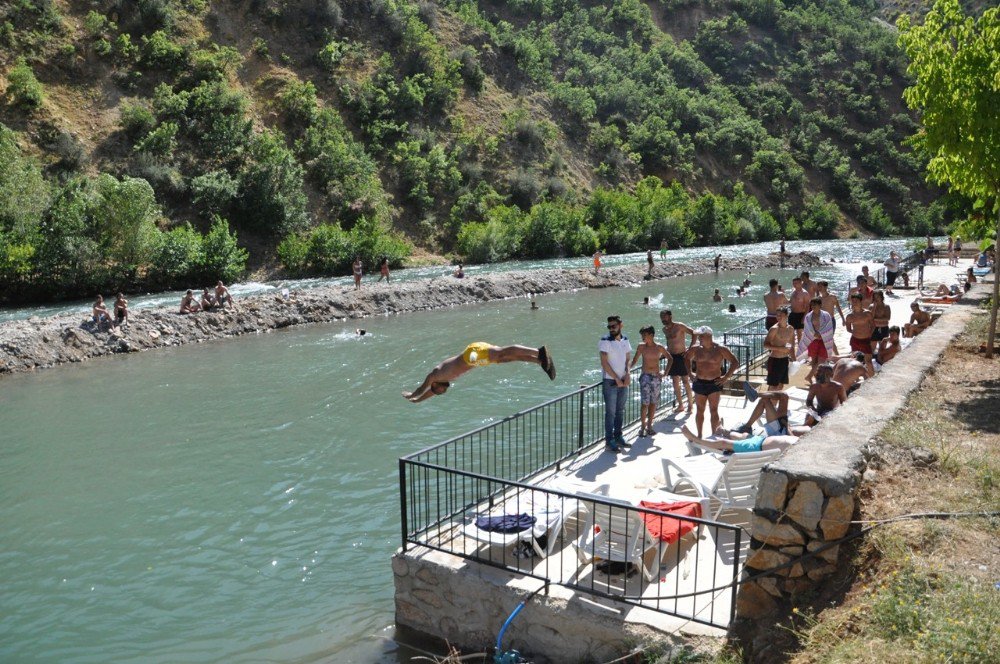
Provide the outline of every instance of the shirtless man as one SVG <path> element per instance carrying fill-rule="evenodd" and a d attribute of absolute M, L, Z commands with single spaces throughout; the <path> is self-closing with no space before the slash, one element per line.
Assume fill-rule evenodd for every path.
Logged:
<path fill-rule="evenodd" d="M 428 373 L 421 385 L 412 392 L 402 392 L 403 396 L 410 401 L 416 403 L 437 395 L 444 394 L 450 386 L 451 382 L 475 367 L 517 361 L 539 364 L 551 379 L 555 379 L 556 372 L 554 363 L 545 346 L 536 349 L 517 345 L 500 347 L 484 342 L 475 342 L 468 345 L 462 353 L 444 360 Z"/>
<path fill-rule="evenodd" d="M 775 279 L 770 279 L 769 284 L 770 291 L 763 296 L 766 310 L 765 328 L 769 330 L 777 323 L 777 313 L 778 309 L 788 303 L 786 296 L 780 289 L 780 283 Z"/>
<path fill-rule="evenodd" d="M 912 338 L 918 335 L 928 327 L 931 323 L 930 315 L 926 312 L 921 310 L 919 304 L 914 301 L 910 306 L 912 312 L 910 320 L 903 328 L 903 333 L 905 337 Z"/>
<path fill-rule="evenodd" d="M 802 271 L 800 276 L 802 281 L 803 289 L 807 291 L 810 295 L 810 297 L 816 297 L 818 294 L 818 284 L 810 279 L 810 273 L 807 271 Z"/>
<path fill-rule="evenodd" d="M 102 321 L 106 321 L 109 331 L 115 327 L 115 323 L 112 316 L 104 302 L 103 295 L 97 294 L 95 303 L 92 306 L 92 317 L 97 329 L 100 329 Z"/>
<path fill-rule="evenodd" d="M 114 304 L 114 310 L 116 322 L 118 327 L 128 327 L 128 320 L 129 316 L 128 309 L 128 301 L 120 291 Z"/>
<path fill-rule="evenodd" d="M 870 276 L 869 267 L 865 264 L 862 268 L 862 276 L 864 276 L 867 284 L 870 288 L 874 290 L 877 285 L 875 278 L 871 274 Z"/>
<path fill-rule="evenodd" d="M 713 332 L 710 327 L 702 326 L 694 331 L 700 342 L 700 346 L 693 346 L 683 355 L 689 372 L 696 377 L 691 387 L 696 396 L 696 422 L 699 439 L 702 435 L 706 403 L 709 407 L 711 416 L 711 431 L 717 429 L 720 424 L 718 409 L 722 388 L 738 368 L 739 361 L 727 347 L 713 342 Z M 723 375 L 722 364 L 725 360 L 728 364 L 728 371 Z M 696 365 L 697 372 L 691 370 L 692 365 Z"/>
<path fill-rule="evenodd" d="M 863 353 L 858 353 L 840 358 L 835 362 L 832 380 L 841 384 L 848 395 L 860 387 L 863 379 L 867 380 L 874 375 L 874 370 L 871 364 L 867 362 Z"/>
<path fill-rule="evenodd" d="M 231 307 L 234 306 L 233 299 L 228 289 L 220 279 L 215 286 L 215 300 L 217 305 L 221 308 L 228 303 Z"/>
<path fill-rule="evenodd" d="M 721 428 L 713 433 L 729 438 L 736 434 L 752 434 L 756 423 L 762 415 L 766 415 L 766 423 L 763 428 L 763 433 L 769 436 L 790 435 L 803 435 L 809 431 L 809 427 L 801 426 L 790 427 L 788 421 L 788 407 L 789 397 L 788 393 L 783 391 L 758 393 L 750 387 L 748 383 L 744 383 L 744 389 L 750 401 L 757 401 L 756 405 L 747 422 L 731 431 Z"/>
<path fill-rule="evenodd" d="M 889 361 L 896 356 L 901 347 L 899 336 L 901 329 L 897 326 L 891 326 L 889 329 L 889 336 L 881 340 L 878 345 L 877 352 L 874 360 L 883 366 Z"/>
<path fill-rule="evenodd" d="M 790 305 L 789 324 L 795 329 L 796 341 L 797 346 L 801 340 L 802 334 L 804 327 L 804 318 L 806 313 L 809 309 L 812 296 L 803 287 L 803 283 L 800 277 L 793 278 L 793 290 L 790 300 Z"/>
<path fill-rule="evenodd" d="M 859 292 L 850 296 L 851 312 L 845 317 L 845 329 L 851 334 L 850 343 L 851 350 L 864 353 L 866 357 L 866 363 L 870 362 L 870 358 L 872 354 L 871 336 L 874 328 L 874 319 L 870 311 L 864 310 L 862 304 L 862 296 Z"/>
<path fill-rule="evenodd" d="M 694 343 L 694 331 L 685 324 L 673 321 L 671 310 L 661 310 L 660 317 L 666 340 L 666 346 L 672 359 L 668 374 L 672 378 L 674 394 L 677 402 L 674 412 L 679 413 L 683 411 L 683 394 L 681 388 L 682 383 L 687 396 L 687 413 L 692 413 L 694 401 L 692 395 L 690 379 L 684 357 L 690 346 L 685 343 L 685 335 L 691 335 L 691 347 Z"/>
<path fill-rule="evenodd" d="M 891 317 L 891 309 L 889 305 L 885 303 L 885 298 L 882 290 L 875 290 L 873 304 L 871 311 L 873 318 L 874 328 L 872 334 L 872 341 L 877 342 L 888 336 L 888 330 Z"/>
<path fill-rule="evenodd" d="M 191 289 L 188 289 L 182 299 L 179 312 L 181 314 L 186 314 L 198 312 L 200 309 L 200 305 L 195 298 Z"/>
<path fill-rule="evenodd" d="M 730 434 L 734 438 L 717 438 L 713 440 L 704 439 L 697 437 L 686 427 L 682 427 L 681 432 L 689 442 L 704 447 L 728 453 L 739 453 L 758 452 L 764 450 L 779 449 L 783 451 L 798 441 L 798 436 L 786 435 L 769 435 L 765 434 L 740 436 L 739 434 Z"/>
<path fill-rule="evenodd" d="M 795 342 L 795 330 L 788 325 L 789 307 L 781 306 L 776 310 L 777 324 L 770 328 L 762 346 L 770 353 L 767 363 L 767 374 L 766 383 L 770 391 L 780 391 L 789 381 L 789 364 L 793 346 Z"/>
<path fill-rule="evenodd" d="M 647 262 L 648 266 L 647 277 L 652 278 L 652 274 L 654 266 L 654 260 L 652 250 L 648 248 L 647 253 Z"/>
<path fill-rule="evenodd" d="M 839 299 L 835 294 L 829 292 L 829 284 L 826 280 L 817 282 L 818 294 L 822 301 L 822 309 L 831 315 L 834 320 L 834 325 L 836 325 L 836 319 L 839 314 L 842 324 L 846 321 L 841 306 Z"/>
<path fill-rule="evenodd" d="M 355 287 L 355 290 L 359 290 L 361 286 L 362 274 L 363 272 L 362 267 L 362 263 L 359 257 L 356 256 L 352 264 L 352 269 Z"/>
<path fill-rule="evenodd" d="M 874 290 L 868 285 L 867 278 L 863 275 L 858 275 L 856 278 L 856 286 L 852 289 L 851 294 L 857 294 L 861 296 L 862 309 L 868 310 L 872 305 L 874 298 Z"/>
<path fill-rule="evenodd" d="M 208 287 L 205 287 L 201 296 L 200 306 L 203 311 L 207 311 L 216 307 L 216 300 L 214 294 L 210 291 Z"/>
<path fill-rule="evenodd" d="M 671 356 L 666 348 L 655 341 L 655 329 L 651 326 L 640 328 L 640 334 L 642 341 L 637 347 L 630 366 L 634 367 L 642 357 L 642 371 L 639 378 L 640 392 L 640 437 L 654 435 L 653 424 L 658 404 L 662 379 L 668 372 L 660 370 L 661 360 L 665 358 L 667 362 L 667 370 L 669 371 L 672 360 Z"/>
<path fill-rule="evenodd" d="M 816 381 L 810 387 L 807 395 L 806 404 L 808 411 L 805 424 L 809 426 L 815 426 L 828 414 L 847 399 L 847 395 L 842 384 L 833 380 L 833 364 L 825 363 L 819 366 L 816 376 Z"/>
<path fill-rule="evenodd" d="M 717 287 L 714 291 L 712 298 L 713 302 L 720 302 L 722 301 L 722 297 L 719 289 Z"/>

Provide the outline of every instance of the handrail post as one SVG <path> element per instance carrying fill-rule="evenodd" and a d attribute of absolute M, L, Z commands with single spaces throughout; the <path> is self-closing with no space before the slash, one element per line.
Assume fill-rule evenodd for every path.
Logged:
<path fill-rule="evenodd" d="M 407 551 L 407 537 L 408 531 L 407 508 L 406 473 L 406 461 L 400 457 L 399 462 L 400 509 L 401 537 L 401 548 L 404 553 Z"/>
<path fill-rule="evenodd" d="M 585 388 L 581 387 L 579 394 L 578 421 L 578 450 L 582 450 L 584 443 L 584 396 L 586 392 Z"/>
<path fill-rule="evenodd" d="M 733 572 L 731 598 L 730 618 L 729 623 L 731 625 L 736 621 L 736 615 L 737 597 L 739 590 L 739 580 L 740 566 L 738 563 L 742 543 L 741 539 L 742 531 L 738 527 L 735 531 L 735 538 Z"/>

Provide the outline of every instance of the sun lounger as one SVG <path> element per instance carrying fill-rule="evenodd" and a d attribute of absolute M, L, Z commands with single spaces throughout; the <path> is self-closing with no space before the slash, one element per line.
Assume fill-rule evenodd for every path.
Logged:
<path fill-rule="evenodd" d="M 765 451 L 731 454 L 726 461 L 709 454 L 679 459 L 662 458 L 664 477 L 669 491 L 676 491 L 677 487 L 686 484 L 692 487 L 699 496 L 711 498 L 719 503 L 719 507 L 711 514 L 716 519 L 723 509 L 753 509 L 761 470 L 767 464 L 781 457 L 781 450 L 763 450 Z"/>
<path fill-rule="evenodd" d="M 566 518 L 580 510 L 579 501 L 541 491 L 523 490 L 506 498 L 487 513 L 475 514 L 471 520 L 463 526 L 463 535 L 467 538 L 489 546 L 507 547 L 520 542 L 526 542 L 539 557 L 549 555 L 554 549 L 562 531 Z M 517 532 L 499 532 L 485 529 L 476 524 L 478 517 L 490 517 L 516 516 L 524 514 L 535 519 L 534 524 Z M 543 550 L 540 541 L 546 541 Z"/>

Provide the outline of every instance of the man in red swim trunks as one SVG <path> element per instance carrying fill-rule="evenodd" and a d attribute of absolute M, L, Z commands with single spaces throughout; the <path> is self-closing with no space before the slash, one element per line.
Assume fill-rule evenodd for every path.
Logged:
<path fill-rule="evenodd" d="M 864 353 L 866 365 L 870 363 L 873 350 L 871 342 L 871 338 L 874 328 L 874 320 L 871 312 L 862 308 L 863 301 L 861 292 L 850 295 L 851 311 L 845 318 L 845 329 L 852 335 L 850 341 L 850 348 L 855 351 Z"/>

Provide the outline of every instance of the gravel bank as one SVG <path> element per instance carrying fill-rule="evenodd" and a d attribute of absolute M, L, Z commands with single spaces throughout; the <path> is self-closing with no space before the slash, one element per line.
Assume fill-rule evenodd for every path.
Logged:
<path fill-rule="evenodd" d="M 560 269 L 506 272 L 460 279 L 448 277 L 402 283 L 365 283 L 360 291 L 338 287 L 319 288 L 293 293 L 289 300 L 269 294 L 238 300 L 236 308 L 181 316 L 174 308 L 143 309 L 133 313 L 128 330 L 120 334 L 95 330 L 88 311 L 45 318 L 31 318 L 0 325 L 0 375 L 35 370 L 115 353 L 126 353 L 249 334 L 257 334 L 294 325 L 327 322 L 448 307 L 539 294 L 594 288 L 633 286 L 645 280 L 647 268 L 644 263 L 603 269 L 598 276 L 588 269 Z M 698 260 L 685 263 L 656 263 L 653 272 L 654 280 L 712 271 L 712 260 Z M 724 270 L 780 268 L 778 254 L 724 261 Z M 823 263 L 816 255 L 804 253 L 785 256 L 785 268 L 811 268 Z"/>

